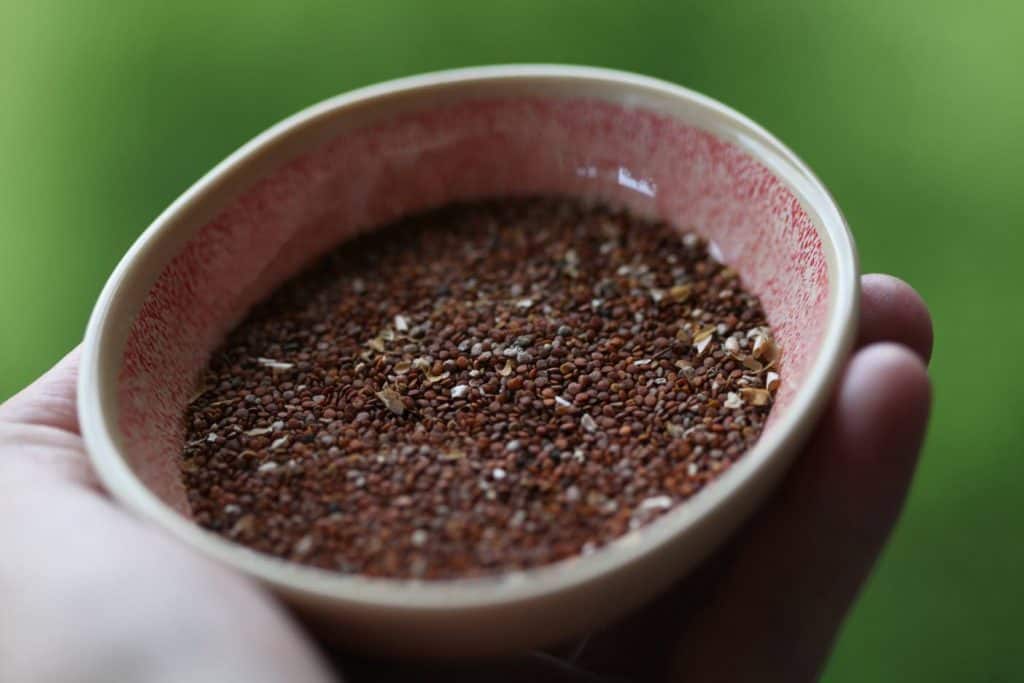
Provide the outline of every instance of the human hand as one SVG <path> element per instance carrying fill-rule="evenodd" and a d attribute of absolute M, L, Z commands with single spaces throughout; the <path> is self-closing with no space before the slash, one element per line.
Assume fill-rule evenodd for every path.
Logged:
<path fill-rule="evenodd" d="M 696 681 L 813 680 L 821 670 L 839 626 L 898 518 L 916 463 L 929 410 L 930 390 L 925 366 L 931 350 L 931 324 L 923 301 L 906 285 L 892 277 L 865 276 L 860 339 L 827 414 L 780 489 L 763 508 L 721 551 L 669 592 L 617 624 L 593 635 L 569 657 L 535 653 L 504 661 L 457 666 L 393 663 L 349 657 L 343 662 L 352 679 L 478 680 L 692 680 Z M 248 581 L 194 555 L 158 530 L 130 517 L 102 495 L 87 466 L 74 412 L 75 354 L 0 408 L 0 595 L 0 680 L 323 681 L 331 676 L 313 644 L 271 600 Z"/>
<path fill-rule="evenodd" d="M 269 596 L 248 581 L 195 554 L 159 530 L 129 515 L 104 495 L 89 468 L 76 417 L 75 390 L 77 350 L 31 386 L 0 407 L 0 680 L 15 683 L 48 682 L 226 682 L 332 681 L 329 669 L 307 637 Z"/>

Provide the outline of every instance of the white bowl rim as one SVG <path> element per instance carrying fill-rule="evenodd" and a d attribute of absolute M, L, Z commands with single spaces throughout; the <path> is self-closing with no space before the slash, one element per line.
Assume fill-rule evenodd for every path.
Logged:
<path fill-rule="evenodd" d="M 90 316 L 82 349 L 78 387 L 78 410 L 81 430 L 92 464 L 108 493 L 131 511 L 165 529 L 200 552 L 305 602 L 326 600 L 355 607 L 427 612 L 487 608 L 536 599 L 574 588 L 639 561 L 674 537 L 696 529 L 764 473 L 773 455 L 799 446 L 821 415 L 856 336 L 859 305 L 859 271 L 856 250 L 846 221 L 830 193 L 804 162 L 786 146 L 752 120 L 717 101 L 679 85 L 643 75 L 597 67 L 549 64 L 509 64 L 445 70 L 392 80 L 346 92 L 313 105 L 281 121 L 243 145 L 195 183 L 158 216 L 125 254 L 107 281 Z M 181 212 L 232 170 L 255 160 L 277 138 L 320 117 L 379 97 L 455 84 L 515 80 L 604 82 L 683 100 L 724 122 L 739 146 L 775 173 L 821 218 L 820 227 L 829 239 L 822 242 L 829 264 L 831 304 L 823 343 L 812 367 L 785 414 L 744 457 L 700 493 L 637 532 L 630 533 L 595 553 L 522 572 L 511 572 L 492 577 L 438 581 L 401 580 L 350 575 L 303 566 L 249 550 L 201 528 L 174 511 L 137 478 L 120 454 L 115 429 L 116 402 L 103 388 L 104 343 L 114 326 L 108 314 L 124 282 L 130 281 L 142 256 L 157 249 Z"/>

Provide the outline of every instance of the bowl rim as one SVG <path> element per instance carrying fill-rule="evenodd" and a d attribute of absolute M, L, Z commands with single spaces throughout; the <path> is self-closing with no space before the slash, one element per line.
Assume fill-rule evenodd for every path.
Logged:
<path fill-rule="evenodd" d="M 770 473 L 772 461 L 799 447 L 821 415 L 856 337 L 859 307 L 859 266 L 853 239 L 842 213 L 826 187 L 796 154 L 756 123 L 722 103 L 677 84 L 634 73 L 597 67 L 548 64 L 510 64 L 452 69 L 396 79 L 356 89 L 316 103 L 280 121 L 246 143 L 194 183 L 149 225 L 120 261 L 105 284 L 88 321 L 82 350 L 78 388 L 78 416 L 89 458 L 108 494 L 134 513 L 164 529 L 198 551 L 305 602 L 326 600 L 353 606 L 425 612 L 485 608 L 531 600 L 572 589 L 639 562 L 672 539 L 713 523 L 714 514 Z M 202 196 L 216 188 L 224 177 L 256 162 L 280 138 L 297 129 L 360 104 L 399 93 L 427 92 L 438 87 L 526 79 L 567 85 L 601 85 L 645 92 L 683 102 L 721 121 L 722 128 L 710 132 L 725 137 L 766 166 L 800 198 L 802 204 L 820 217 L 817 226 L 828 262 L 830 303 L 823 343 L 802 386 L 795 392 L 789 409 L 743 458 L 705 489 L 639 531 L 622 536 L 592 555 L 576 557 L 528 570 L 502 573 L 488 577 L 430 581 L 348 575 L 300 565 L 251 550 L 202 529 L 172 509 L 139 481 L 120 453 L 116 426 L 117 402 L 110 389 L 120 367 L 120 346 L 114 360 L 106 339 L 126 330 L 111 315 L 113 304 L 125 285 L 140 274 L 140 262 L 166 244 L 179 216 Z"/>

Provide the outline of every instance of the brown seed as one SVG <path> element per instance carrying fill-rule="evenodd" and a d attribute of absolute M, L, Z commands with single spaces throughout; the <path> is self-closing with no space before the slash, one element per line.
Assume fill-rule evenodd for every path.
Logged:
<path fill-rule="evenodd" d="M 761 432 L 779 382 L 776 348 L 757 300 L 742 290 L 742 280 L 708 257 L 705 243 L 693 236 L 682 240 L 668 226 L 565 200 L 537 199 L 470 203 L 407 219 L 342 246 L 261 303 L 216 352 L 185 415 L 181 473 L 196 522 L 256 550 L 329 570 L 432 580 L 541 566 L 606 544 L 698 492 L 751 446 Z"/>

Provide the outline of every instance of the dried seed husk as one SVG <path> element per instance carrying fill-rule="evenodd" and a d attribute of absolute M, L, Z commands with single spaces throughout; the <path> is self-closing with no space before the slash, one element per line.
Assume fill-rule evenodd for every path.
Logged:
<path fill-rule="evenodd" d="M 685 303 L 691 296 L 693 289 L 692 284 L 681 284 L 671 287 L 668 291 L 668 298 L 675 303 Z"/>
<path fill-rule="evenodd" d="M 762 328 L 758 328 L 753 338 L 753 343 L 752 356 L 766 363 L 774 362 L 777 358 L 778 350 L 770 334 Z"/>
<path fill-rule="evenodd" d="M 694 335 L 693 340 L 693 345 L 697 352 L 698 357 L 704 355 L 710 347 L 713 340 L 713 336 L 715 331 L 715 327 L 711 326 L 704 328 Z"/>
<path fill-rule="evenodd" d="M 763 369 L 763 364 L 756 359 L 750 356 L 742 356 L 738 359 L 747 370 L 757 373 L 761 372 Z"/>
<path fill-rule="evenodd" d="M 667 433 L 674 438 L 683 438 L 685 432 L 685 428 L 680 425 L 671 422 L 665 424 L 665 428 Z"/>
<path fill-rule="evenodd" d="M 728 392 L 726 399 L 723 403 L 724 408 L 732 410 L 737 409 L 742 407 L 744 403 L 739 394 L 735 392 Z"/>
<path fill-rule="evenodd" d="M 744 387 L 739 392 L 742 399 L 746 402 L 754 406 L 764 406 L 769 404 L 772 399 L 771 393 L 766 388 Z"/>
<path fill-rule="evenodd" d="M 260 357 L 255 360 L 261 365 L 276 371 L 283 371 L 291 369 L 295 367 L 293 363 L 281 361 L 268 358 Z"/>
<path fill-rule="evenodd" d="M 402 398 L 397 392 L 390 388 L 385 388 L 375 393 L 375 395 L 381 402 L 387 410 L 396 415 L 400 416 L 404 414 L 406 407 Z"/>
<path fill-rule="evenodd" d="M 693 343 L 695 344 L 701 342 L 702 340 L 710 338 L 714 334 L 716 330 L 715 326 L 706 326 L 698 331 L 693 337 Z"/>

